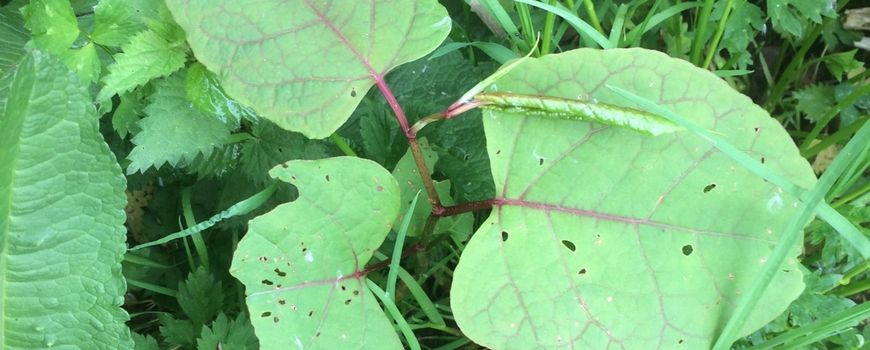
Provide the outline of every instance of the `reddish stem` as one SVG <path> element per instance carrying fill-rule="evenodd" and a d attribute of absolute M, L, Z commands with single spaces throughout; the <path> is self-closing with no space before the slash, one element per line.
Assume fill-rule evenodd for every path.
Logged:
<path fill-rule="evenodd" d="M 429 201 L 432 206 L 432 210 L 433 214 L 438 215 L 444 210 L 439 197 L 435 189 L 431 175 L 424 161 L 422 151 L 416 138 L 416 132 L 411 128 L 403 110 L 392 92 L 387 85 L 382 75 L 372 73 L 372 76 L 378 88 L 392 109 L 409 143 L 410 148 L 428 196 Z"/>
<path fill-rule="evenodd" d="M 473 211 L 489 209 L 494 206 L 503 204 L 504 199 L 499 198 L 497 199 L 492 199 L 481 201 L 470 202 L 452 206 L 444 207 L 440 214 L 432 214 L 442 217 L 451 216 Z"/>

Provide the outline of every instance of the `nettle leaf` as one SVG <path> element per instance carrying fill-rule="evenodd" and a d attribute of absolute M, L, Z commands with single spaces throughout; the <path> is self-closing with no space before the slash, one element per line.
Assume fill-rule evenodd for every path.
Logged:
<path fill-rule="evenodd" d="M 807 24 L 807 19 L 818 24 L 822 23 L 822 17 L 836 17 L 835 7 L 836 1 L 802 0 L 767 0 L 767 8 L 774 30 L 784 35 L 791 35 L 800 38 L 803 36 L 805 28 Z"/>
<path fill-rule="evenodd" d="M 557 120 L 498 111 L 484 111 L 484 124 L 497 194 L 493 212 L 467 245 L 455 271 L 451 295 L 451 307 L 462 332 L 478 344 L 495 349 L 572 346 L 586 348 L 666 348 L 709 349 L 739 297 L 755 280 L 797 205 L 796 199 L 751 174 L 697 136 L 681 132 L 649 137 L 629 129 L 577 121 Z M 531 60 L 498 81 L 497 91 L 571 98 L 584 94 L 604 103 L 634 107 L 603 86 L 613 85 L 650 99 L 713 131 L 801 186 L 811 188 L 815 179 L 808 163 L 801 157 L 783 128 L 768 114 L 711 73 L 658 52 L 639 49 L 600 50 L 582 49 Z M 782 313 L 803 288 L 799 263 L 793 258 L 781 267 L 740 334 L 748 334 Z M 801 246 L 794 246 L 795 258 Z"/>
<path fill-rule="evenodd" d="M 166 76 L 180 69 L 184 66 L 186 56 L 184 45 L 178 42 L 170 42 L 153 30 L 148 30 L 140 33 L 135 36 L 126 44 L 120 48 L 124 51 L 114 56 L 115 62 L 108 66 L 108 73 L 103 79 L 104 86 L 97 96 L 97 101 L 104 101 L 117 94 L 126 92 L 155 78 Z"/>
<path fill-rule="evenodd" d="M 302 133 L 311 138 L 323 138 L 329 136 L 345 122 L 368 90 L 392 68 L 418 58 L 435 49 L 450 31 L 451 21 L 445 9 L 434 0 L 361 2 L 336 3 L 305 0 L 285 1 L 274 0 L 258 1 L 168 0 L 167 4 L 178 22 L 185 30 L 192 49 L 199 61 L 219 76 L 226 91 L 240 102 L 253 108 L 260 114 L 284 128 Z"/>
<path fill-rule="evenodd" d="M 268 213 L 251 220 L 248 232 L 238 245 L 230 272 L 246 286 L 247 304 L 257 336 L 265 349 L 337 349 L 358 347 L 362 344 L 375 344 L 384 349 L 401 349 L 402 345 L 392 325 L 365 284 L 364 267 L 388 234 L 399 207 L 399 191 L 397 183 L 387 171 L 372 161 L 347 156 L 313 161 L 293 161 L 274 167 L 269 175 L 298 187 L 300 195 L 296 201 L 280 205 Z"/>
<path fill-rule="evenodd" d="M 133 344 L 129 330 L 124 324 L 128 317 L 121 307 L 126 286 L 120 270 L 125 249 L 125 180 L 113 155 L 100 134 L 97 115 L 88 88 L 68 68 L 47 53 L 32 51 L 0 82 L 0 126 L 0 229 L 0 326 L 0 349 L 74 348 L 103 349 L 131 348 Z"/>
<path fill-rule="evenodd" d="M 68 50 L 61 56 L 64 63 L 79 76 L 80 79 L 87 82 L 95 82 L 99 79 L 101 71 L 101 62 L 96 50 L 96 46 L 91 42 L 79 48 Z"/>
<path fill-rule="evenodd" d="M 210 327 L 203 327 L 200 338 L 197 341 L 197 349 L 237 349 L 242 350 L 249 349 L 253 350 L 258 349 L 256 336 L 246 314 L 239 314 L 234 320 L 230 320 L 224 313 L 220 313 Z"/>
<path fill-rule="evenodd" d="M 797 102 L 795 109 L 800 112 L 804 113 L 811 120 L 817 120 L 826 114 L 831 107 L 836 104 L 834 92 L 834 87 L 827 85 L 813 85 L 794 92 L 793 95 Z"/>
<path fill-rule="evenodd" d="M 118 47 L 129 42 L 131 38 L 141 31 L 145 30 L 147 20 L 157 17 L 159 2 L 150 0 L 101 0 L 94 8 L 94 26 L 90 37 L 94 42 L 107 46 Z"/>
<path fill-rule="evenodd" d="M 190 319 L 200 325 L 208 324 L 221 310 L 223 306 L 223 296 L 222 283 L 215 280 L 214 276 L 204 267 L 200 267 L 189 274 L 187 278 L 183 283 L 179 283 L 177 299 L 180 307 Z"/>
<path fill-rule="evenodd" d="M 160 81 L 155 85 L 155 91 L 149 98 L 150 104 L 143 110 L 147 116 L 139 121 L 138 125 L 141 131 L 133 137 L 132 142 L 136 145 L 127 157 L 131 162 L 127 169 L 127 173 L 143 172 L 150 167 L 158 168 L 166 163 L 176 166 L 183 162 L 193 161 L 200 153 L 208 157 L 215 149 L 221 147 L 230 134 L 225 124 L 215 116 L 207 115 L 197 109 L 186 99 L 185 74 L 182 72 Z"/>
<path fill-rule="evenodd" d="M 26 25 L 32 34 L 32 40 L 37 47 L 53 53 L 60 53 L 70 48 L 73 43 L 78 37 L 80 32 L 76 18 L 72 8 L 68 0 L 32 0 L 30 3 L 22 8 L 22 13 L 26 21 Z"/>
<path fill-rule="evenodd" d="M 252 126 L 251 133 L 254 139 L 246 140 L 241 149 L 240 168 L 250 180 L 259 185 L 266 185 L 273 180 L 267 175 L 268 171 L 277 165 L 295 159 L 316 159 L 328 157 L 329 153 L 323 141 L 307 139 L 301 134 L 285 130 L 266 120 L 262 120 Z"/>

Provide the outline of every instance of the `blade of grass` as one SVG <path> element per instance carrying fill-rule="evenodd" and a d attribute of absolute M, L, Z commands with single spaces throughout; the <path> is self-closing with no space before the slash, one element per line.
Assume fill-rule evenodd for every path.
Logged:
<path fill-rule="evenodd" d="M 717 29 L 715 33 L 712 41 L 709 46 L 707 55 L 701 68 L 708 69 L 713 58 L 718 50 L 718 46 L 721 39 L 723 35 L 727 24 L 728 18 L 733 7 L 733 0 L 727 0 L 723 14 L 719 21 Z"/>
<path fill-rule="evenodd" d="M 619 47 L 619 43 L 621 36 L 628 7 L 626 4 L 621 4 L 618 9 L 614 19 L 614 22 L 611 28 L 609 36 L 609 42 L 611 47 Z"/>
<path fill-rule="evenodd" d="M 442 326 L 446 326 L 446 323 L 429 296 L 417 282 L 410 273 L 409 273 L 403 268 L 399 267 L 397 270 L 399 279 L 405 284 L 409 291 L 415 299 L 423 312 L 426 316 L 433 324 L 437 324 Z"/>
<path fill-rule="evenodd" d="M 345 155 L 349 156 L 358 157 L 354 150 L 350 147 L 343 137 L 342 137 L 336 132 L 332 134 L 331 133 L 330 138 L 333 142 Z"/>
<path fill-rule="evenodd" d="M 417 339 L 409 325 L 395 304 L 386 293 L 385 291 L 381 289 L 378 285 L 369 279 L 366 279 L 366 284 L 369 289 L 382 303 L 396 323 L 397 326 L 405 338 L 409 348 L 413 350 L 420 350 L 421 348 Z"/>
<path fill-rule="evenodd" d="M 278 183 L 274 183 L 262 191 L 236 204 L 204 221 L 180 231 L 166 236 L 160 239 L 129 248 L 129 250 L 136 250 L 166 243 L 175 239 L 184 238 L 209 228 L 222 220 L 236 216 L 244 215 L 258 208 L 269 199 L 276 190 Z"/>
<path fill-rule="evenodd" d="M 496 43 L 476 41 L 474 42 L 454 42 L 445 44 L 436 50 L 429 56 L 428 60 L 432 60 L 457 50 L 467 47 L 475 47 L 479 49 L 496 61 L 503 64 L 513 59 L 520 57 L 517 53 L 502 45 Z"/>
<path fill-rule="evenodd" d="M 471 342 L 469 339 L 465 338 L 462 338 L 455 340 L 434 349 L 435 350 L 453 350 L 458 349 L 462 347 Z"/>
<path fill-rule="evenodd" d="M 595 29 L 600 33 L 604 35 L 605 31 L 601 25 L 594 6 L 592 0 L 583 0 L 583 3 L 590 21 Z"/>
<path fill-rule="evenodd" d="M 518 3 L 514 3 L 516 11 L 519 17 L 521 25 L 521 33 L 526 44 L 534 52 L 536 56 L 540 56 L 538 49 L 536 39 L 536 34 L 530 12 L 528 7 L 526 4 Z"/>
<path fill-rule="evenodd" d="M 519 30 L 507 12 L 498 0 L 480 0 L 479 2 L 496 20 L 505 31 L 510 41 L 524 52 L 528 50 L 524 41 L 520 40 L 521 36 Z"/>
<path fill-rule="evenodd" d="M 553 6 L 534 0 L 513 0 L 515 1 L 533 6 L 555 14 L 570 24 L 580 33 L 590 38 L 602 48 L 614 48 L 603 34 L 578 17 L 567 9 L 560 5 Z"/>
<path fill-rule="evenodd" d="M 154 293 L 169 296 L 175 298 L 177 295 L 177 291 L 161 286 L 146 282 L 141 281 L 127 277 L 126 280 L 129 285 L 146 290 L 150 291 Z"/>
<path fill-rule="evenodd" d="M 838 130 L 838 131 L 816 144 L 809 147 L 805 150 L 801 151 L 801 155 L 806 158 L 810 158 L 816 155 L 823 150 L 831 146 L 847 139 L 865 123 L 870 120 L 870 116 L 865 116 L 847 126 Z"/>
<path fill-rule="evenodd" d="M 694 1 L 676 4 L 666 9 L 651 16 L 645 26 L 639 26 L 632 29 L 627 36 L 629 44 L 629 46 L 639 46 L 640 37 L 654 28 L 659 24 L 670 18 L 679 14 L 684 11 L 701 6 L 700 2 Z"/>
<path fill-rule="evenodd" d="M 420 192 L 419 190 L 408 209 L 404 214 L 404 217 L 397 235 L 396 241 L 393 248 L 392 258 L 390 262 L 386 288 L 386 294 L 391 300 L 395 300 L 395 290 L 398 271 L 403 250 L 404 250 L 404 242 L 407 234 L 407 230 L 416 207 Z"/>
<path fill-rule="evenodd" d="M 804 201 L 802 210 L 792 218 L 767 261 L 762 273 L 758 276 L 749 291 L 740 299 L 734 312 L 727 322 L 719 337 L 714 345 L 714 350 L 722 350 L 729 349 L 732 343 L 736 339 L 751 311 L 755 306 L 795 244 L 802 238 L 802 228 L 807 224 L 816 208 L 842 173 L 855 159 L 870 139 L 870 124 L 866 124 L 844 148 L 842 152 L 837 156 L 810 192 L 808 200 Z"/>
<path fill-rule="evenodd" d="M 869 192 L 870 192 L 870 182 L 866 182 L 862 187 L 855 191 L 851 193 L 840 198 L 832 204 L 832 207 L 836 208 L 853 200 Z"/>
<path fill-rule="evenodd" d="M 709 17 L 713 9 L 714 1 L 712 0 L 705 0 L 695 23 L 696 27 L 695 33 L 692 44 L 691 53 L 691 62 L 697 66 L 700 66 L 701 62 L 701 53 L 705 43 L 706 43 L 707 26 L 709 25 Z"/>
<path fill-rule="evenodd" d="M 157 268 L 163 269 L 167 269 L 172 268 L 172 266 L 163 264 L 147 258 L 130 253 L 126 253 L 124 256 L 124 261 L 130 263 L 142 266 Z"/>
<path fill-rule="evenodd" d="M 804 140 L 800 147 L 801 150 L 806 150 L 810 148 L 811 143 L 821 132 L 840 112 L 843 109 L 854 104 L 859 99 L 870 92 L 870 84 L 866 84 L 850 93 L 849 95 L 839 102 L 817 121 L 814 127 Z"/>
<path fill-rule="evenodd" d="M 545 19 L 545 23 L 542 40 L 540 54 L 545 55 L 550 53 L 550 43 L 552 40 L 552 34 L 555 23 L 555 15 L 551 12 L 547 12 Z M 553 6 L 556 2 L 556 0 L 549 0 L 549 5 Z"/>
<path fill-rule="evenodd" d="M 651 112 L 666 118 L 708 141 L 723 153 L 751 172 L 777 186 L 806 203 L 809 195 L 806 190 L 796 185 L 786 178 L 770 170 L 758 161 L 724 140 L 716 136 L 704 129 L 690 122 L 681 116 L 651 101 L 641 97 L 621 88 L 607 84 L 608 88 L 621 96 Z M 816 213 L 829 224 L 858 250 L 864 258 L 870 257 L 870 240 L 865 236 L 841 214 L 826 203 L 821 203 Z"/>
<path fill-rule="evenodd" d="M 191 203 L 191 191 L 190 187 L 185 187 L 182 191 L 182 210 L 185 223 L 185 227 L 190 227 L 196 224 L 195 216 L 194 216 Z M 200 232 L 196 232 L 190 235 L 201 264 L 206 270 L 209 270 L 209 266 L 208 250 Z"/>
<path fill-rule="evenodd" d="M 754 71 L 750 70 L 740 69 L 736 69 L 732 70 L 721 70 L 713 71 L 714 74 L 722 78 L 723 78 L 746 75 L 753 73 Z"/>
<path fill-rule="evenodd" d="M 824 319 L 807 326 L 792 329 L 778 336 L 763 343 L 750 348 L 750 350 L 785 349 L 792 349 L 797 348 L 817 342 L 837 334 L 849 328 L 870 317 L 870 303 L 864 303 L 839 312 Z"/>
<path fill-rule="evenodd" d="M 640 46 L 640 38 L 639 33 L 645 33 L 648 25 L 653 15 L 657 10 L 662 1 L 663 0 L 655 0 L 655 1 L 645 16 L 642 22 L 630 30 L 626 33 L 624 43 L 628 47 L 633 47 Z"/>

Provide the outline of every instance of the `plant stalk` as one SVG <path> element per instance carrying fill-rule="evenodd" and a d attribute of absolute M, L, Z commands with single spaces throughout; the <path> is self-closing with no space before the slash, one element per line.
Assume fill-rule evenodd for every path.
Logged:
<path fill-rule="evenodd" d="M 410 126 L 407 118 L 403 110 L 392 92 L 387 85 L 383 76 L 376 74 L 371 74 L 379 90 L 387 101 L 400 125 L 409 143 L 410 148 L 427 193 L 428 200 L 432 206 L 433 213 L 437 213 L 443 210 L 443 207 L 434 186 L 434 182 L 428 169 L 424 161 L 422 151 L 416 138 L 416 133 Z"/>

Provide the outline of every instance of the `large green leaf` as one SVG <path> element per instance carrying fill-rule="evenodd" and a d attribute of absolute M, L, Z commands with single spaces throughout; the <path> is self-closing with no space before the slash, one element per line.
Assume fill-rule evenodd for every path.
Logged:
<path fill-rule="evenodd" d="M 753 282 L 797 205 L 795 199 L 739 166 L 713 148 L 709 142 L 684 131 L 652 137 L 632 130 L 592 123 L 549 119 L 497 111 L 484 111 L 484 124 L 497 194 L 494 211 L 468 244 L 456 270 L 450 302 L 460 328 L 475 342 L 494 349 L 556 347 L 651 349 L 655 348 L 708 349 L 740 295 Z M 602 102 L 632 107 L 603 86 L 608 84 L 628 90 L 659 103 L 713 131 L 801 186 L 810 188 L 815 180 L 808 163 L 802 159 L 785 131 L 760 108 L 712 74 L 656 52 L 639 49 L 602 51 L 583 49 L 532 60 L 500 79 L 492 91 L 574 98 L 585 95 Z M 780 314 L 804 289 L 797 263 L 793 257 L 780 269 L 741 333 L 747 334 Z"/>
<path fill-rule="evenodd" d="M 12 65 L 16 64 L 25 53 L 24 46 L 31 36 L 24 27 L 24 19 L 19 10 L 20 2 L 19 0 L 0 8 L 0 75 L 4 74 Z"/>
<path fill-rule="evenodd" d="M 199 154 L 207 157 L 224 143 L 231 134 L 225 123 L 216 116 L 204 113 L 198 109 L 187 99 L 185 85 L 185 72 L 183 71 L 156 83 L 155 92 L 149 97 L 150 103 L 144 110 L 147 116 L 139 121 L 138 125 L 142 130 L 131 140 L 136 146 L 128 156 L 131 161 L 126 173 L 144 172 L 150 167 L 158 168 L 167 163 L 173 166 L 190 164 Z"/>
<path fill-rule="evenodd" d="M 363 344 L 384 349 L 402 349 L 401 344 L 390 322 L 365 284 L 363 268 L 386 237 L 399 208 L 399 189 L 391 174 L 374 162 L 358 158 L 339 157 L 314 161 L 291 161 L 275 167 L 269 173 L 274 177 L 298 187 L 300 195 L 296 201 L 282 205 L 250 222 L 248 233 L 240 242 L 234 255 L 231 273 L 246 285 L 247 305 L 258 337 L 265 349 L 335 349 L 356 348 Z"/>
<path fill-rule="evenodd" d="M 125 180 L 115 159 L 99 132 L 96 110 L 86 86 L 62 63 L 41 52 L 35 51 L 27 55 L 11 74 L 0 80 L 0 100 L 5 100 L 5 109 L 0 110 L 0 297 L 0 347 L 7 349 L 65 348 L 76 349 L 108 349 L 133 348 L 130 332 L 124 324 L 128 317 L 121 307 L 125 285 L 120 269 L 125 247 Z"/>
<path fill-rule="evenodd" d="M 261 1 L 168 0 L 167 4 L 178 22 L 186 30 L 189 43 L 199 61 L 219 76 L 226 91 L 240 102 L 249 106 L 281 127 L 300 132 L 311 138 L 322 138 L 330 135 L 344 123 L 372 85 L 394 67 L 418 58 L 435 49 L 450 31 L 451 21 L 445 9 L 434 0 L 399 0 L 363 2 L 355 1 L 338 2 L 317 0 Z"/>

